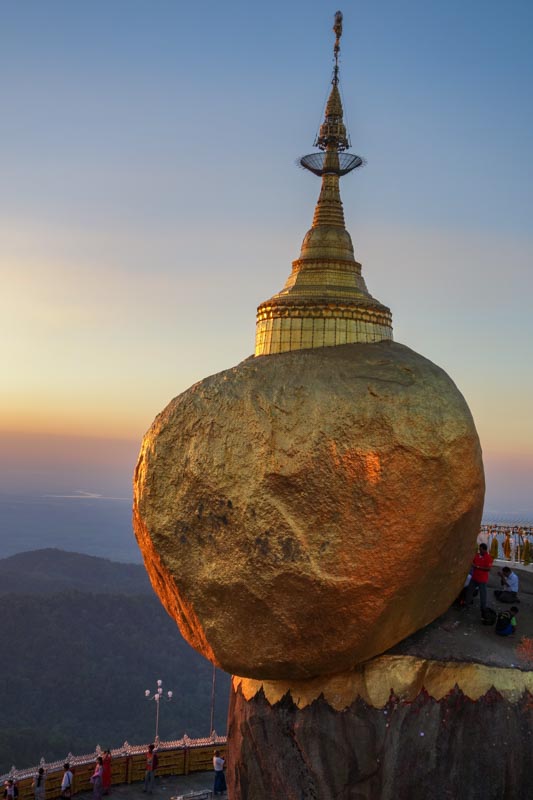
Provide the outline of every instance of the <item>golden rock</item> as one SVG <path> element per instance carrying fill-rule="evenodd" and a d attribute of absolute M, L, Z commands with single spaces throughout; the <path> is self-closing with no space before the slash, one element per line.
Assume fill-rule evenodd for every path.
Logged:
<path fill-rule="evenodd" d="M 478 438 L 468 407 L 450 378 L 434 364 L 401 344 L 386 341 L 296 351 L 246 360 L 237 367 L 205 379 L 174 399 L 153 423 L 142 444 L 134 485 L 134 528 L 154 587 L 187 641 L 224 670 L 243 677 L 292 681 L 341 672 L 382 652 L 443 613 L 459 592 L 470 562 L 481 518 L 485 482 Z"/>

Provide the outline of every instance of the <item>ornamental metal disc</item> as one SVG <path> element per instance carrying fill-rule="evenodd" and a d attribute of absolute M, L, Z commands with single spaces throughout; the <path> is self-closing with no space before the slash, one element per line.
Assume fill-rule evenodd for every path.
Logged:
<path fill-rule="evenodd" d="M 365 164 L 363 160 L 360 156 L 343 152 L 337 154 L 338 160 L 338 167 L 329 165 L 325 166 L 327 152 L 317 152 L 303 156 L 298 162 L 300 166 L 319 176 L 326 174 L 335 174 L 342 176 Z"/>

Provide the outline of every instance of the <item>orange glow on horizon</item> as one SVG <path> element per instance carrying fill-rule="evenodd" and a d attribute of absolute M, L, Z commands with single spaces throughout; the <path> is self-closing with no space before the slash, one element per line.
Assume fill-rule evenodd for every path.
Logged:
<path fill-rule="evenodd" d="M 28 436 L 28 435 L 41 436 L 78 437 L 91 439 L 140 440 L 150 425 L 157 412 L 143 421 L 138 414 L 108 409 L 105 413 L 102 409 L 57 407 L 52 409 L 42 408 L 37 409 L 29 400 L 25 405 L 20 405 L 15 409 L 6 410 L 0 406 L 0 434 Z"/>

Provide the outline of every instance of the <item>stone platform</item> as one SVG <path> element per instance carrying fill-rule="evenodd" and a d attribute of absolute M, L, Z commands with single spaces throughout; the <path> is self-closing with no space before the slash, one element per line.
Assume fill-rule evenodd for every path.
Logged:
<path fill-rule="evenodd" d="M 114 785 L 109 795 L 110 800 L 149 800 L 169 800 L 173 797 L 184 795 L 201 790 L 212 790 L 214 782 L 214 771 L 192 773 L 186 776 L 165 776 L 156 778 L 154 791 L 151 796 L 143 792 L 143 782 Z M 92 792 L 75 793 L 75 800 L 93 800 Z M 221 796 L 227 800 L 228 794 Z"/>
<path fill-rule="evenodd" d="M 400 654 L 441 661 L 465 661 L 483 664 L 490 667 L 511 668 L 526 666 L 519 664 L 516 654 L 516 646 L 522 637 L 533 638 L 533 573 L 526 569 L 513 568 L 520 579 L 518 626 L 514 637 L 500 637 L 495 635 L 493 627 L 481 625 L 479 598 L 474 598 L 474 605 L 470 607 L 459 607 L 453 604 L 445 613 L 432 623 L 404 640 L 387 652 L 391 654 Z M 509 610 L 510 604 L 500 603 L 494 598 L 494 589 L 501 588 L 497 572 L 501 565 L 492 568 L 488 586 L 488 605 L 496 611 Z"/>

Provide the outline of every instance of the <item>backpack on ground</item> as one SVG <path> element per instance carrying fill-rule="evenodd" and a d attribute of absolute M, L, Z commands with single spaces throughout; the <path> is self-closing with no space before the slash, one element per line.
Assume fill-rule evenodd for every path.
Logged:
<path fill-rule="evenodd" d="M 483 611 L 482 620 L 482 624 L 492 626 L 497 621 L 498 615 L 494 609 L 488 607 Z"/>
<path fill-rule="evenodd" d="M 495 632 L 501 632 L 506 630 L 511 624 L 512 615 L 510 611 L 502 611 L 497 616 Z"/>

